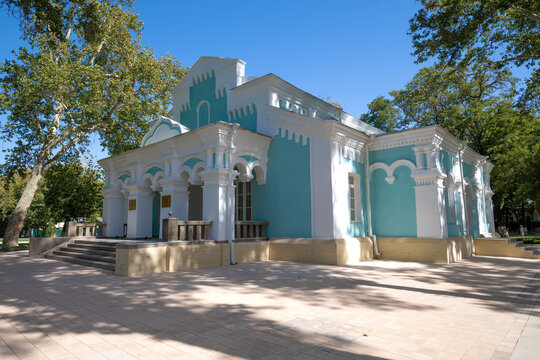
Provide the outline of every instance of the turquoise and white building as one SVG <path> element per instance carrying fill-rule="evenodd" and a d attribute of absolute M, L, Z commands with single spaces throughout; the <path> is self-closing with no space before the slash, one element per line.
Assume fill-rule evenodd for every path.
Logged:
<path fill-rule="evenodd" d="M 201 57 L 174 90 L 173 106 L 168 115 L 155 121 L 137 149 L 98 161 L 106 173 L 103 220 L 107 237 L 160 238 L 162 219 L 171 216 L 178 219 L 211 221 L 210 240 L 232 240 L 235 236 L 235 221 L 267 221 L 266 237 L 274 238 L 339 238 L 371 236 L 409 238 L 443 238 L 495 233 L 489 179 L 493 165 L 443 129 L 437 126 L 386 133 L 367 124 L 271 73 L 260 77 L 245 76 L 245 62 L 239 59 Z"/>

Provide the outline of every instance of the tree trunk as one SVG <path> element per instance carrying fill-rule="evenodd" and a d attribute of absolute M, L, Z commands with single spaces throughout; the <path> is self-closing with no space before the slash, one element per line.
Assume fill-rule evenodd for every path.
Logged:
<path fill-rule="evenodd" d="M 43 177 L 43 164 L 36 164 L 33 168 L 27 183 L 21 196 L 12 214 L 4 235 L 2 246 L 3 250 L 10 247 L 18 247 L 18 242 L 19 234 L 23 226 L 28 210 L 30 207 L 35 194 Z"/>

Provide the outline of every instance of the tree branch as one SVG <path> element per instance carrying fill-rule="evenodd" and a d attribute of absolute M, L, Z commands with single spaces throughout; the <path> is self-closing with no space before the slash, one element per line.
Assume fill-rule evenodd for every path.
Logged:
<path fill-rule="evenodd" d="M 518 11 L 522 12 L 526 17 L 535 22 L 538 24 L 540 24 L 540 15 L 533 12 L 529 10 L 513 5 L 512 4 L 511 8 Z"/>
<path fill-rule="evenodd" d="M 53 166 L 60 157 L 65 154 L 66 151 L 77 143 L 83 136 L 99 127 L 99 126 L 100 125 L 96 124 L 91 127 L 85 131 L 81 131 L 76 135 L 61 148 L 50 160 L 45 163 L 44 168 L 44 172 L 45 172 L 52 166 Z"/>

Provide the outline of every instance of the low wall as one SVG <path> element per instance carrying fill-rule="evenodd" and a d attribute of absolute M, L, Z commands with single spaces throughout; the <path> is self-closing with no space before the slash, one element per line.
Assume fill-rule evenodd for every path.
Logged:
<path fill-rule="evenodd" d="M 230 265 L 230 247 L 227 242 L 219 241 L 200 240 L 198 241 L 178 241 L 154 243 L 118 244 L 116 252 L 116 274 L 123 276 L 138 276 L 151 273 L 168 272 L 216 266 Z M 277 239 L 269 241 L 239 241 L 234 243 L 235 259 L 237 263 L 248 263 L 262 261 L 274 260 L 321 264 L 339 265 L 354 264 L 364 260 L 373 260 L 373 241 L 369 238 L 350 238 L 348 239 Z"/>
<path fill-rule="evenodd" d="M 417 262 L 428 263 L 450 263 L 458 261 L 464 258 L 472 256 L 471 242 L 469 238 L 465 237 L 455 237 L 443 239 L 429 238 L 404 238 L 382 237 L 377 237 L 379 251 L 381 255 L 376 257 L 379 259 Z"/>
<path fill-rule="evenodd" d="M 116 252 L 116 274 L 123 276 L 138 276 L 146 274 L 170 271 L 177 271 L 189 269 L 195 269 L 214 266 L 230 265 L 230 247 L 227 242 L 219 241 L 200 240 L 198 241 L 178 241 L 155 243 L 129 244 L 118 244 Z M 251 241 L 234 243 L 236 263 L 245 263 L 268 260 L 269 246 L 268 241 Z"/>
<path fill-rule="evenodd" d="M 489 256 L 506 257 L 526 258 L 531 259 L 540 259 L 540 255 L 535 255 L 531 252 L 526 250 L 522 247 L 516 247 L 515 243 L 509 243 L 507 239 L 474 238 L 476 254 L 479 255 Z"/>
<path fill-rule="evenodd" d="M 30 238 L 29 243 L 29 257 L 37 257 L 49 250 L 59 245 L 74 238 L 71 237 L 38 237 L 36 238 Z"/>
<path fill-rule="evenodd" d="M 116 274 L 124 276 L 136 276 L 167 271 L 168 267 L 168 249 L 165 243 L 150 243 L 138 245 L 117 244 L 116 249 Z"/>
<path fill-rule="evenodd" d="M 275 239 L 270 241 L 269 252 L 269 259 L 273 260 L 320 264 L 338 265 L 355 264 L 359 262 L 373 259 L 373 241 L 369 238 L 328 239 L 294 238 L 287 238 L 285 239 Z"/>

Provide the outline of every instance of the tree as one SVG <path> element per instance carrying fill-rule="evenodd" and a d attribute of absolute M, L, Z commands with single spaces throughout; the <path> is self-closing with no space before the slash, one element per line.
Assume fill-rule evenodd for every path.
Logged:
<path fill-rule="evenodd" d="M 540 2 L 528 0 L 421 0 L 423 8 L 418 11 L 410 21 L 409 33 L 412 37 L 414 50 L 413 55 L 417 57 L 417 62 L 424 62 L 430 58 L 437 58 L 439 64 L 459 68 L 477 65 L 488 66 L 495 70 L 502 69 L 511 65 L 529 67 L 532 72 L 526 83 L 527 87 L 522 96 L 523 101 L 540 110 L 538 99 L 540 95 L 540 18 Z"/>
<path fill-rule="evenodd" d="M 31 168 L 28 182 L 14 210 L 4 236 L 3 247 L 16 246 L 18 235 L 33 198 L 43 177 L 54 164 L 71 154 L 79 152 L 87 146 L 90 134 L 99 134 L 102 145 L 115 154 L 137 146 L 144 132 L 148 130 L 148 121 L 166 112 L 171 99 L 171 91 L 185 72 L 175 58 L 169 57 L 157 59 L 151 51 L 140 44 L 143 25 L 136 14 L 131 11 L 132 1 L 126 0 L 105 1 L 87 0 L 0 0 L 0 4 L 20 19 L 22 38 L 29 46 L 18 50 L 15 60 L 6 60 L 0 67 L 0 109 L 8 112 L 8 122 L 2 127 L 3 135 L 16 143 L 7 159 L 7 168 Z"/>
<path fill-rule="evenodd" d="M 6 228 L 12 213 L 25 187 L 28 177 L 29 171 L 22 170 L 11 175 L 0 176 L 0 232 L 4 232 Z M 29 230 L 34 229 L 44 228 L 50 223 L 52 223 L 52 218 L 49 207 L 45 203 L 44 186 L 41 186 L 36 193 L 26 216 L 24 227 Z"/>
<path fill-rule="evenodd" d="M 495 192 L 494 201 L 497 210 L 513 211 L 520 205 L 539 198 L 540 158 L 540 146 L 537 140 L 540 134 L 540 123 L 537 116 L 526 109 L 516 105 L 514 98 L 516 81 L 508 71 L 496 71 L 490 68 L 476 67 L 476 70 L 446 68 L 439 66 L 421 69 L 409 83 L 405 85 L 404 89 L 390 92 L 391 99 L 376 98 L 368 106 L 371 111 L 360 116 L 371 124 L 377 126 L 376 120 L 387 128 L 391 127 L 399 130 L 434 125 L 439 125 L 461 140 L 467 140 L 469 146 L 482 155 L 487 155 L 495 165 L 491 180 Z M 498 211 L 499 219 L 502 211 Z"/>
<path fill-rule="evenodd" d="M 374 99 L 368 106 L 369 112 L 361 115 L 359 118 L 363 121 L 386 132 L 392 132 L 400 129 L 397 128 L 400 115 L 400 110 L 393 106 L 392 101 L 381 96 Z"/>
<path fill-rule="evenodd" d="M 95 221 L 101 216 L 102 210 L 102 202 L 103 198 L 101 191 L 104 185 L 100 171 L 92 167 L 84 167 L 79 160 L 65 164 L 58 164 L 52 167 L 45 176 L 44 189 L 43 191 L 46 205 L 52 212 L 51 217 L 55 223 L 69 221 L 73 218 L 78 219 L 83 218 L 89 221 Z"/>

